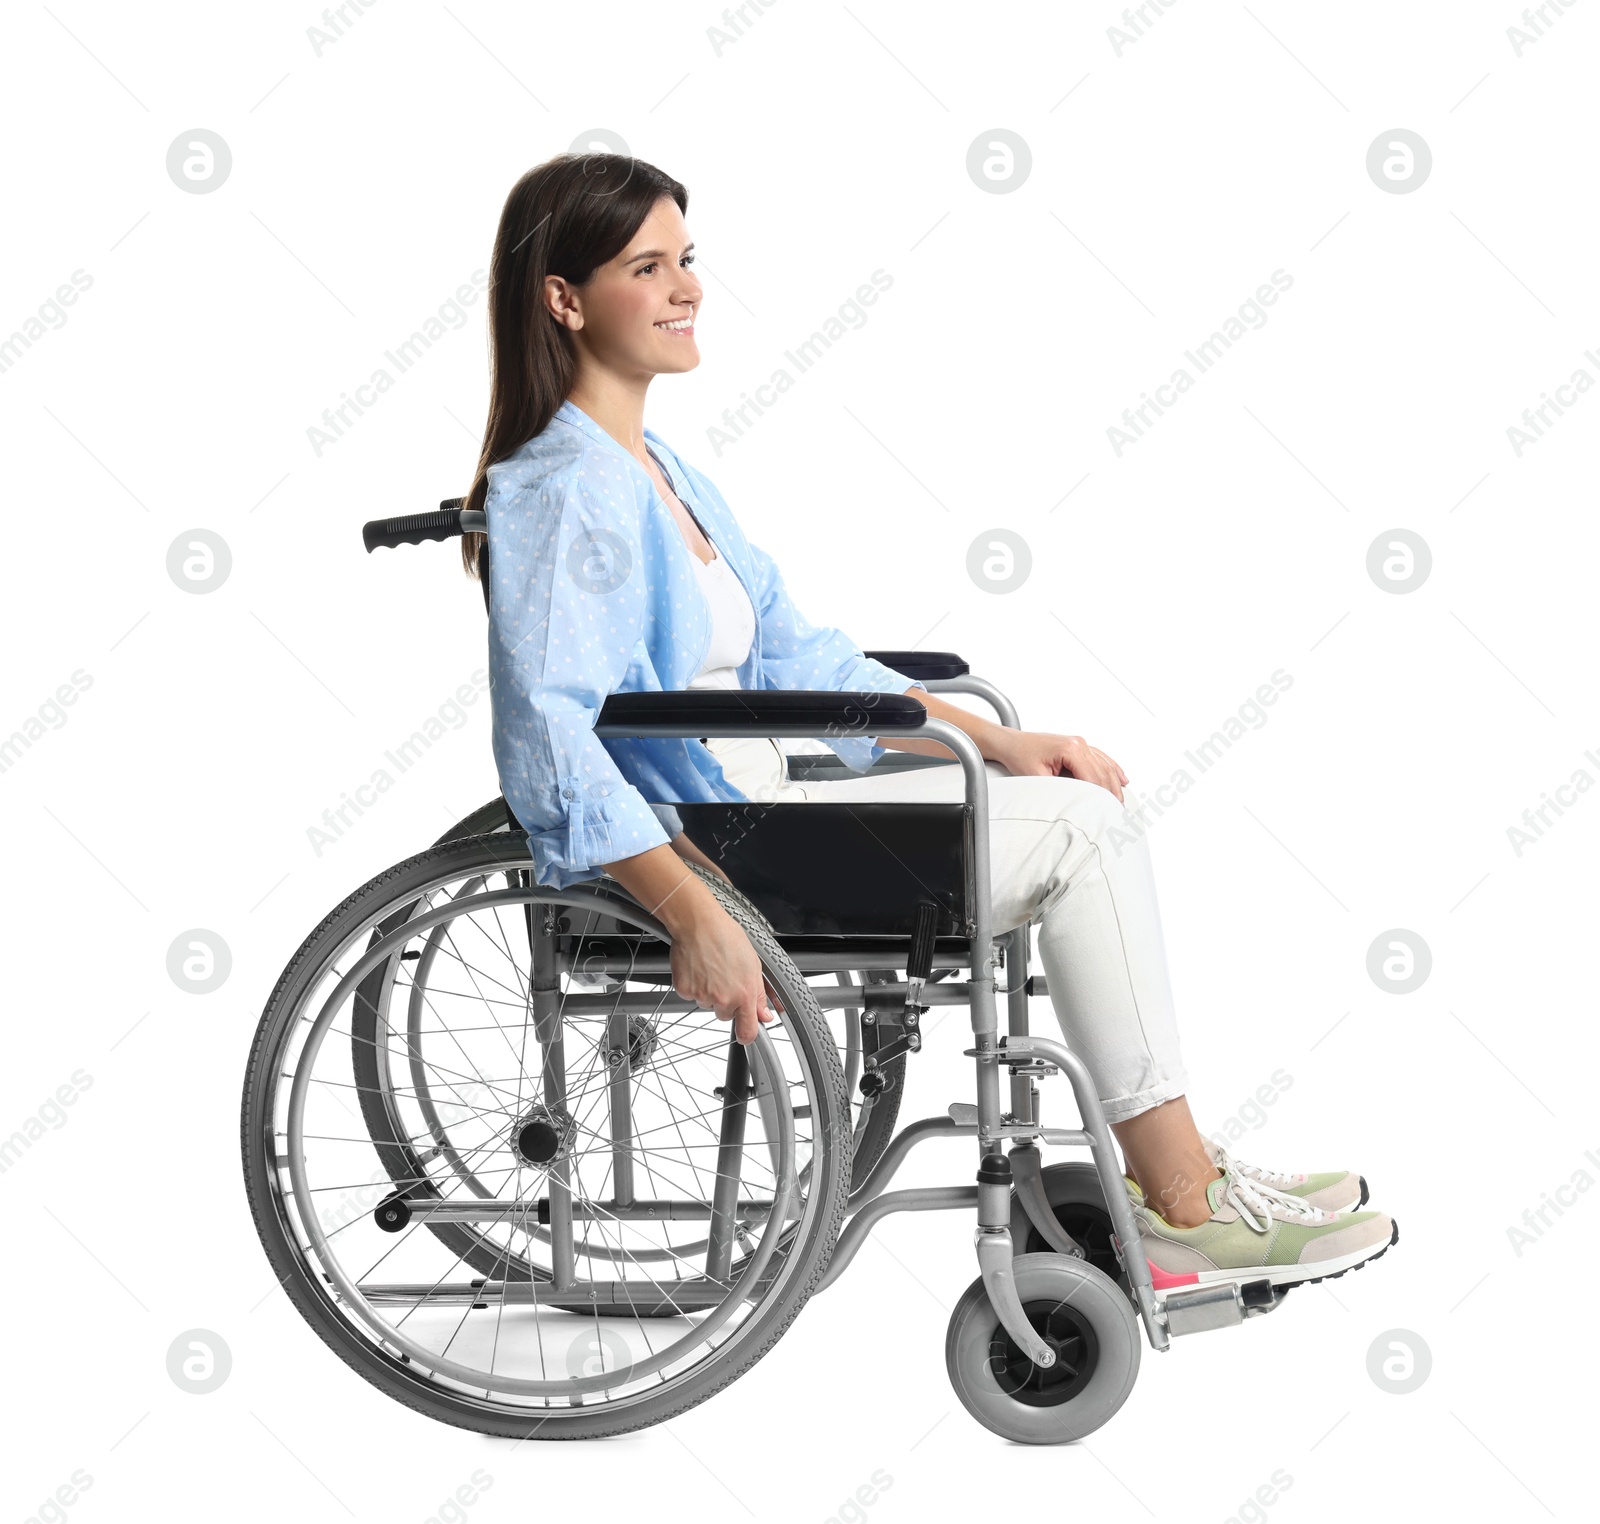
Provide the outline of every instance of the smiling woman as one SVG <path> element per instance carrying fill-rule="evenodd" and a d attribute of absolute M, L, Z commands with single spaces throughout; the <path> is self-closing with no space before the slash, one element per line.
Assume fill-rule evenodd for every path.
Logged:
<path fill-rule="evenodd" d="M 525 174 L 511 190 L 503 210 L 492 259 L 489 319 L 493 360 L 490 409 L 476 476 L 462 506 L 482 510 L 488 494 L 490 468 L 543 432 L 567 399 L 593 416 L 592 377 L 608 373 L 642 388 L 655 373 L 689 371 L 700 362 L 692 322 L 703 292 L 691 271 L 694 255 L 684 222 L 689 193 L 680 183 L 643 161 L 613 154 L 561 155 Z M 464 566 L 478 576 L 485 535 L 463 535 Z M 643 447 L 635 447 L 635 458 L 644 463 Z"/>
<path fill-rule="evenodd" d="M 963 731 L 987 763 L 991 917 L 995 934 L 1036 923 L 1049 996 L 1071 1049 L 1083 1058 L 1127 1162 L 1128 1188 L 1152 1265 L 1185 1283 L 1257 1280 L 1272 1244 L 1274 1284 L 1337 1274 L 1386 1250 L 1396 1229 L 1383 1212 L 1348 1212 L 1366 1193 L 1354 1171 L 1315 1175 L 1259 1170 L 1204 1142 L 1191 1115 L 1148 847 L 1123 803 L 1127 773 L 1081 737 L 1027 732 L 989 722 L 870 656 L 840 629 L 812 625 L 793 604 L 775 560 L 750 540 L 715 485 L 643 422 L 649 383 L 699 364 L 696 328 L 703 302 L 683 185 L 653 166 L 622 155 L 561 155 L 526 174 L 509 194 L 497 236 L 490 289 L 493 385 L 484 449 L 464 507 L 483 511 L 487 534 L 464 537 L 467 569 L 487 579 L 494 754 L 506 805 L 525 833 L 538 884 L 560 891 L 607 873 L 668 930 L 673 989 L 727 1021 L 745 1045 L 772 1016 L 755 947 L 698 869 L 721 872 L 684 833 L 677 805 L 783 797 L 804 804 L 961 802 L 966 784 L 958 766 L 871 770 L 886 750 L 875 738 L 829 738 L 825 744 L 862 777 L 804 783 L 788 778 L 784 748 L 760 738 L 598 738 L 595 719 L 609 695 L 709 687 L 915 694 L 929 715 Z M 890 747 L 944 760 L 952 751 L 929 737 L 889 737 Z"/>

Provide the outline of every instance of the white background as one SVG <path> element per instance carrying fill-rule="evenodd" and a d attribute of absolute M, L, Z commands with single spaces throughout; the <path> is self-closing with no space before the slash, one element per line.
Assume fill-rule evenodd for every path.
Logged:
<path fill-rule="evenodd" d="M 961 1518 L 996 1503 L 1020 1517 L 1227 1520 L 1279 1469 L 1294 1478 L 1263 1518 L 1576 1517 L 1592 1502 L 1592 1267 L 1600 1247 L 1600 1192 L 1577 1193 L 1518 1254 L 1507 1231 L 1579 1171 L 1599 1180 L 1593 939 L 1599 801 L 1586 792 L 1518 855 L 1506 832 L 1600 750 L 1593 658 L 1595 394 L 1518 456 L 1506 430 L 1600 346 L 1594 276 L 1597 7 L 1564 9 L 1518 56 L 1513 3 L 1172 5 L 1118 54 L 1113 3 L 965 7 L 782 0 L 718 48 L 714 3 L 563 7 L 380 0 L 317 54 L 312 6 L 57 4 L 8 12 L 2 332 L 18 329 L 80 268 L 93 286 L 0 377 L 0 456 L 6 463 L 2 734 L 21 728 L 80 668 L 93 682 L 0 776 L 7 860 L 8 1059 L 0 1068 L 0 1136 L 23 1127 L 78 1070 L 92 1079 L 0 1176 L 9 1305 L 6 1513 L 22 1519 L 80 1468 L 92 1477 L 68 1518 L 424 1520 L 477 1469 L 494 1478 L 467 1516 L 828 1520 L 876 1470 L 893 1477 L 863 1518 Z M 1149 793 L 1281 667 L 1293 687 L 1151 830 L 1196 1113 L 1208 1130 L 1247 1110 L 1243 1157 L 1283 1169 L 1359 1168 L 1402 1227 L 1398 1248 L 1360 1274 L 1296 1292 L 1275 1316 L 1150 1353 L 1127 1407 L 1086 1443 L 1053 1450 L 1007 1446 L 967 1418 L 944 1377 L 944 1324 L 976 1268 L 964 1213 L 892 1218 L 748 1377 L 671 1424 L 593 1446 L 513 1446 L 434 1424 L 385 1398 L 335 1359 L 274 1289 L 241 1189 L 236 1117 L 248 1039 L 282 965 L 329 907 L 496 793 L 486 700 L 320 856 L 307 832 L 486 661 L 482 600 L 450 544 L 365 555 L 363 520 L 426 509 L 468 486 L 488 394 L 482 303 L 320 458 L 306 429 L 487 261 L 502 201 L 520 173 L 599 128 L 686 183 L 706 294 L 698 370 L 653 387 L 646 420 L 714 480 L 811 616 L 865 645 L 954 649 L 1013 698 L 1027 727 L 1088 736 Z M 743 439 L 718 454 L 706 430 L 879 268 L 892 289 Z M 1120 458 L 1105 431 L 1279 268 L 1294 284 L 1222 361 Z M 913 1063 L 908 1116 L 971 1097 L 957 1019 Z M 213 194 L 183 194 L 165 172 L 168 145 L 198 126 L 228 142 L 233 171 Z M 1367 175 L 1368 145 L 1394 127 L 1422 135 L 1434 157 L 1426 184 L 1390 195 Z M 207 1397 L 168 1380 L 167 1346 L 192 1327 L 227 1342 L 233 1374 Z M 1396 927 L 1427 942 L 1433 972 L 1414 994 L 1389 994 L 1367 974 L 1368 947 Z M 203 997 L 175 987 L 166 949 L 192 927 L 228 944 L 231 976 Z M 229 580 L 197 597 L 167 575 L 168 546 L 198 527 L 228 543 Z M 998 527 L 1027 542 L 1032 574 L 1002 596 L 967 575 L 969 547 Z M 1429 1380 L 1398 1396 L 1368 1377 L 1368 1347 L 1396 1328 L 1432 1352 Z M 1027 181 L 998 195 L 968 177 L 970 145 L 1001 127 L 1031 148 Z M 1368 576 L 1368 547 L 1396 528 L 1428 543 L 1432 575 L 1402 594 Z M 903 1183 L 967 1180 L 970 1154 L 930 1144 Z M 1280 1068 L 1294 1083 L 1256 1113 L 1250 1098 Z"/>

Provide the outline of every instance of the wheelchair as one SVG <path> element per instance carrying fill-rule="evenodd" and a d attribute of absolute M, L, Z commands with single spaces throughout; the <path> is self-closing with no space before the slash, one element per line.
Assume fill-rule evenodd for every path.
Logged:
<path fill-rule="evenodd" d="M 812 1295 L 834 1284 L 878 1222 L 895 1211 L 975 1210 L 978 1275 L 953 1309 L 945 1342 L 947 1373 L 965 1410 L 996 1435 L 1034 1445 L 1071 1441 L 1102 1427 L 1127 1400 L 1140 1367 L 1141 1331 L 1153 1349 L 1275 1309 L 1285 1292 L 1266 1283 L 1158 1289 L 1143 1253 L 1104 1114 L 1085 1064 L 1061 1042 L 1029 1033 L 1029 999 L 1049 992 L 1031 965 L 1031 927 L 991 934 L 985 761 L 968 736 L 903 694 L 737 690 L 612 694 L 595 719 L 600 738 L 919 736 L 943 742 L 958 762 L 896 751 L 872 769 L 960 765 L 963 802 L 675 803 L 687 833 L 736 885 L 689 863 L 752 942 L 776 1017 L 750 1045 L 671 986 L 671 935 L 608 874 L 558 890 L 539 885 L 525 834 L 500 797 L 474 811 L 426 850 L 381 872 L 330 912 L 294 953 L 266 1004 L 250 1052 L 240 1122 L 246 1191 L 267 1257 L 293 1305 L 344 1361 L 393 1398 L 448 1424 L 514 1438 L 595 1438 L 660 1423 L 715 1395 L 767 1353 Z M 968 1007 L 976 1098 L 896 1129 L 908 1069 L 933 1006 Z M 1015 728 L 1014 706 L 950 652 L 869 652 L 932 691 L 978 695 Z M 977 1140 L 976 1179 L 936 1188 L 887 1189 L 913 1147 L 951 1136 Z M 485 516 L 448 499 L 438 511 L 366 524 L 367 550 L 486 532 Z M 1064 1075 L 1082 1125 L 1058 1128 L 1040 1120 L 1041 1081 Z M 793 753 L 791 777 L 854 776 L 830 754 Z M 1087 1151 L 1088 1158 L 1045 1164 L 1041 1144 Z"/>

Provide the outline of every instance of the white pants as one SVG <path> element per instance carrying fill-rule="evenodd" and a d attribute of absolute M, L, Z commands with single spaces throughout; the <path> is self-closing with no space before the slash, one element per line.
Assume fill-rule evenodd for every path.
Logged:
<path fill-rule="evenodd" d="M 1141 828 L 1113 793 L 1097 784 L 1067 777 L 1014 776 L 993 761 L 988 762 L 992 932 L 997 935 L 1026 923 L 1036 924 L 1038 953 L 1065 1042 L 1089 1067 L 1109 1121 L 1123 1121 L 1187 1090 L 1149 852 Z M 960 764 L 801 783 L 789 780 L 781 742 L 766 738 L 712 738 L 708 743 L 733 785 L 757 802 L 845 802 L 850 800 L 960 802 L 965 795 Z M 1123 830 L 1115 847 L 1104 839 L 1113 826 Z"/>

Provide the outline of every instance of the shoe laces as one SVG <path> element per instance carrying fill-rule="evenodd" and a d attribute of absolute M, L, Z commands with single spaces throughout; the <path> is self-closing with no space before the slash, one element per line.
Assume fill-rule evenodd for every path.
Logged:
<path fill-rule="evenodd" d="M 1209 1142 L 1209 1154 L 1219 1168 L 1230 1167 L 1251 1179 L 1281 1189 L 1304 1180 L 1305 1176 L 1269 1169 L 1233 1158 L 1221 1143 L 1212 1138 Z"/>
<path fill-rule="evenodd" d="M 1287 1172 L 1277 1171 L 1239 1161 L 1234 1161 L 1234 1167 L 1241 1173 L 1252 1179 L 1280 1189 L 1297 1182 L 1301 1177 Z"/>
<path fill-rule="evenodd" d="M 1244 1175 L 1225 1150 L 1219 1149 L 1218 1169 L 1222 1169 L 1225 1183 L 1222 1198 L 1233 1206 L 1254 1231 L 1265 1233 L 1271 1228 L 1274 1212 L 1307 1225 L 1319 1224 L 1331 1220 L 1330 1215 L 1303 1199 L 1285 1192 L 1261 1180 Z"/>

